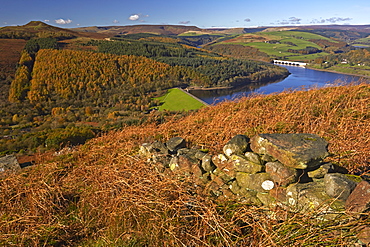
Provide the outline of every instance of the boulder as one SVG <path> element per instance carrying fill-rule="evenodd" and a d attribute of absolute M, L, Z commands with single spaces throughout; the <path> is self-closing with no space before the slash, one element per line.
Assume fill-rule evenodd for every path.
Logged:
<path fill-rule="evenodd" d="M 328 156 L 327 148 L 328 144 L 325 140 L 314 134 L 303 134 L 260 134 L 251 138 L 251 149 L 258 154 L 266 154 L 275 158 L 283 164 L 296 169 L 302 169 L 311 168 L 319 166 L 323 159 Z"/>
<path fill-rule="evenodd" d="M 265 168 L 267 173 L 270 174 L 272 180 L 276 183 L 281 186 L 286 186 L 292 183 L 297 182 L 298 178 L 297 170 L 293 168 L 289 167 L 288 167 L 277 161 L 278 162 L 269 162 L 265 164 L 266 168 Z"/>
<path fill-rule="evenodd" d="M 231 161 L 232 159 L 233 165 L 233 169 L 238 172 L 244 172 L 252 174 L 254 174 L 262 171 L 264 167 L 262 165 L 252 162 L 245 158 L 245 156 L 233 154 L 230 158 Z"/>
<path fill-rule="evenodd" d="M 5 156 L 0 158 L 0 172 L 13 171 L 11 172 L 17 171 L 21 169 L 21 167 L 15 155 L 7 155 Z"/>
<path fill-rule="evenodd" d="M 250 139 L 247 136 L 243 135 L 237 135 L 230 139 L 223 148 L 223 151 L 225 155 L 229 157 L 233 154 L 243 154 L 248 150 L 249 144 Z"/>
<path fill-rule="evenodd" d="M 346 201 L 349 196 L 357 184 L 353 181 L 348 178 L 343 174 L 337 173 L 332 173 L 330 174 L 326 174 L 324 178 L 325 188 L 326 193 L 330 196 L 330 197 L 340 199 L 338 200 Z"/>
<path fill-rule="evenodd" d="M 198 163 L 199 161 L 199 160 L 196 156 L 196 155 L 198 151 L 199 150 L 194 149 L 182 148 L 177 150 L 177 156 L 185 155 L 187 157 L 194 163 Z"/>
<path fill-rule="evenodd" d="M 320 182 L 300 183 L 291 184 L 287 187 L 286 194 L 287 203 L 290 208 L 296 211 L 307 211 L 318 210 L 321 212 L 344 211 L 344 202 L 340 201 L 329 196 L 325 191 L 325 185 L 323 181 Z"/>
<path fill-rule="evenodd" d="M 166 143 L 167 148 L 172 152 L 173 152 L 179 149 L 187 147 L 186 146 L 186 140 L 181 137 L 174 137 L 170 139 L 169 139 Z"/>
<path fill-rule="evenodd" d="M 352 192 L 347 199 L 345 206 L 347 211 L 353 213 L 362 213 L 368 211 L 370 208 L 370 183 L 367 181 L 363 181 L 359 183 L 358 183 L 354 190 Z"/>
<path fill-rule="evenodd" d="M 241 188 L 246 188 L 249 190 L 253 190 L 259 192 L 268 192 L 268 190 L 264 189 L 262 186 L 263 182 L 268 181 L 266 180 L 271 180 L 270 175 L 266 173 L 262 173 L 252 174 L 241 172 L 236 172 L 236 180 L 238 184 Z"/>

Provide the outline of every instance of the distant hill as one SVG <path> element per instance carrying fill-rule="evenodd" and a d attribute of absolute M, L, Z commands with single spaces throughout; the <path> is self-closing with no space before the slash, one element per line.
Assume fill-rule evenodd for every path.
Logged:
<path fill-rule="evenodd" d="M 0 38 L 12 38 L 29 39 L 35 37 L 51 37 L 56 38 L 60 40 L 74 38 L 79 37 L 102 38 L 107 37 L 107 36 L 99 34 L 92 35 L 85 32 L 80 32 L 53 26 L 40 21 L 31 21 L 25 25 L 19 26 L 8 26 L 0 28 Z"/>
<path fill-rule="evenodd" d="M 309 25 L 311 26 L 306 26 L 274 27 L 268 28 L 264 30 L 265 32 L 294 30 L 295 31 L 304 31 L 314 33 L 349 43 L 356 43 L 356 40 L 368 37 L 370 34 L 370 25 Z"/>
<path fill-rule="evenodd" d="M 290 30 L 343 30 L 361 32 L 370 34 L 370 25 L 308 25 L 306 26 L 293 26 L 273 27 L 269 27 L 264 31 L 271 31 Z"/>
<path fill-rule="evenodd" d="M 201 31 L 203 30 L 195 26 L 171 25 L 134 25 L 130 26 L 113 26 L 97 27 L 98 26 L 91 27 L 72 28 L 71 30 L 79 32 L 100 33 L 102 34 L 117 35 L 127 34 L 142 33 L 152 33 L 162 35 L 177 35 L 185 32 L 192 31 Z"/>

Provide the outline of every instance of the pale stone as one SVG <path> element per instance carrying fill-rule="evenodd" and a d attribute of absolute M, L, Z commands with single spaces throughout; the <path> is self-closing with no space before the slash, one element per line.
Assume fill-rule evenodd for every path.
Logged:
<path fill-rule="evenodd" d="M 268 190 L 268 191 L 274 188 L 274 184 L 275 185 L 273 181 L 269 180 L 267 180 L 263 182 L 262 185 L 261 185 L 264 190 Z"/>

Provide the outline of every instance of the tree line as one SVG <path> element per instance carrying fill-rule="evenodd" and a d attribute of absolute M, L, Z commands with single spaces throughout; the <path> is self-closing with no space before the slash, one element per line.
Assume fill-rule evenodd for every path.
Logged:
<path fill-rule="evenodd" d="M 270 78 L 284 77 L 288 73 L 285 69 L 278 66 L 268 64 L 261 62 L 244 59 L 253 55 L 257 54 L 267 60 L 263 53 L 259 52 L 254 48 L 246 48 L 237 46 L 229 47 L 220 47 L 219 49 L 209 48 L 209 50 L 199 49 L 182 44 L 170 43 L 161 43 L 142 41 L 94 41 L 87 44 L 98 46 L 98 52 L 111 54 L 144 56 L 173 66 L 179 66 L 193 70 L 209 78 L 210 82 L 209 86 L 230 86 L 241 79 L 250 80 L 261 77 L 251 76 L 254 73 L 267 76 L 260 79 L 267 81 Z M 219 54 L 229 48 L 230 57 L 225 57 Z M 260 73 L 261 70 L 269 71 L 269 73 Z M 238 56 L 235 54 L 240 54 L 239 59 L 231 58 Z M 200 86 L 205 86 L 206 84 Z"/>

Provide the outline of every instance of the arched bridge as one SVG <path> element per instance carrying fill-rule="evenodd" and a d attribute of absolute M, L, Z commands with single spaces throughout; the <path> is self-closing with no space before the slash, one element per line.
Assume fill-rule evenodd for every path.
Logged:
<path fill-rule="evenodd" d="M 278 60 L 273 60 L 274 64 L 281 64 L 285 65 L 298 66 L 303 66 L 303 67 L 307 65 L 307 63 L 299 62 L 290 61 Z"/>

